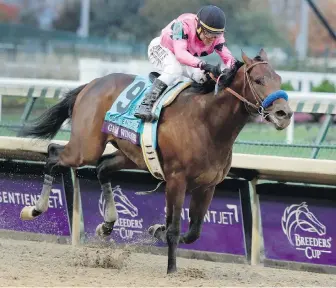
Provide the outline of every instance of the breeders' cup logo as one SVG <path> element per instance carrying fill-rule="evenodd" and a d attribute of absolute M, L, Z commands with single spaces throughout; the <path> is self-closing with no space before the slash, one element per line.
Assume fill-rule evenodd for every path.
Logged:
<path fill-rule="evenodd" d="M 289 243 L 293 246 L 298 250 L 304 251 L 305 255 L 308 259 L 319 258 L 324 253 L 331 253 L 331 244 L 332 238 L 326 236 L 326 226 L 321 223 L 312 212 L 309 211 L 308 206 L 304 201 L 300 205 L 295 204 L 290 206 L 286 208 L 283 215 L 281 221 L 283 233 L 287 236 Z M 302 234 L 307 235 L 307 232 L 312 234 L 310 237 L 304 237 L 300 235 Z"/>
<path fill-rule="evenodd" d="M 118 214 L 118 218 L 114 226 L 113 231 L 117 231 L 122 239 L 132 239 L 134 235 L 138 233 L 142 233 L 143 222 L 143 218 L 138 217 L 138 208 L 134 205 L 131 202 L 122 191 L 120 185 L 118 185 L 112 188 L 116 209 Z M 99 210 L 102 217 L 104 217 L 106 207 L 106 203 L 102 192 L 99 201 Z M 129 218 L 123 218 L 122 215 L 123 215 Z"/>

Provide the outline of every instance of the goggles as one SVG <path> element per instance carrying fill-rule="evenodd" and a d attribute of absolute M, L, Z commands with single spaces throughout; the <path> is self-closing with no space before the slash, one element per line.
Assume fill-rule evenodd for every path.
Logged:
<path fill-rule="evenodd" d="M 211 33 L 208 31 L 202 28 L 203 35 L 208 39 L 211 40 L 218 38 L 222 35 L 221 34 L 217 34 Z"/>

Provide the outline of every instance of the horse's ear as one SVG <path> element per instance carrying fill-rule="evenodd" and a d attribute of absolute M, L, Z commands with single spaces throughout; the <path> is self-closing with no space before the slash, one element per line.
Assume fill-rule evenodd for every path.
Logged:
<path fill-rule="evenodd" d="M 248 66 L 252 64 L 252 59 L 251 59 L 245 54 L 243 50 L 241 50 L 241 55 L 244 62 Z"/>
<path fill-rule="evenodd" d="M 264 49 L 262 48 L 261 48 L 258 55 L 265 61 L 268 61 L 268 57 Z"/>

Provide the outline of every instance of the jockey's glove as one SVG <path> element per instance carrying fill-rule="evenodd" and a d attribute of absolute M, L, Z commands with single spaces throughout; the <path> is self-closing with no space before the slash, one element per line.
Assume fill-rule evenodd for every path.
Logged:
<path fill-rule="evenodd" d="M 218 77 L 221 73 L 221 71 L 220 64 L 216 65 L 209 64 L 205 62 L 201 61 L 198 66 L 199 68 L 207 73 L 211 73 L 216 77 Z"/>

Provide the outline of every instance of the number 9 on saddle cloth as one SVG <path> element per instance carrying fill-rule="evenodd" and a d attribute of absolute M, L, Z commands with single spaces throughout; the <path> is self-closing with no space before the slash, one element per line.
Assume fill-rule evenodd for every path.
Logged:
<path fill-rule="evenodd" d="M 144 124 L 143 120 L 138 118 L 134 115 L 137 108 L 142 101 L 148 91 L 151 89 L 152 83 L 158 80 L 157 77 L 160 75 L 156 72 L 152 72 L 147 76 L 136 76 L 132 83 L 122 91 L 108 112 L 106 113 L 102 130 L 105 133 L 114 135 L 115 137 L 127 140 L 137 145 L 141 143 L 140 139 L 144 128 Z M 157 120 L 159 117 L 162 108 L 169 105 L 181 91 L 185 89 L 191 85 L 192 81 L 179 81 L 174 85 L 165 90 L 156 102 L 153 108 L 154 121 L 150 124 L 154 125 L 152 129 L 153 133 L 153 147 L 156 148 L 156 140 Z"/>

